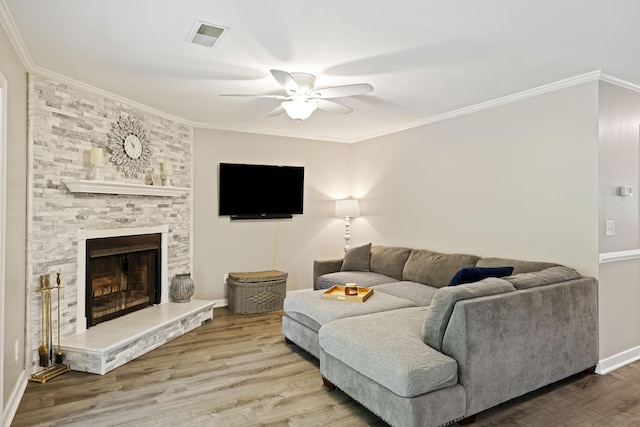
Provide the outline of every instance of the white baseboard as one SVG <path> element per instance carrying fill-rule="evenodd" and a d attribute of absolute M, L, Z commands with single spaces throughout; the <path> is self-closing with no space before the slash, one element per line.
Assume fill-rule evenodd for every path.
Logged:
<path fill-rule="evenodd" d="M 17 411 L 19 405 L 26 389 L 28 381 L 28 374 L 26 370 L 23 370 L 19 379 L 11 394 L 7 403 L 4 407 L 3 419 L 2 426 L 10 426 Z"/>
<path fill-rule="evenodd" d="M 301 290 L 297 290 L 287 291 L 287 294 L 291 293 L 295 293 L 310 292 L 314 290 L 312 289 L 303 289 Z"/>
<path fill-rule="evenodd" d="M 638 360 L 640 360 L 640 346 L 624 351 L 615 355 L 599 361 L 596 367 L 596 373 L 601 374 L 605 374 L 623 366 Z"/>
<path fill-rule="evenodd" d="M 227 307 L 228 305 L 228 299 L 217 299 L 219 300 L 214 300 L 215 303 L 214 308 L 217 307 Z M 304 289 L 300 290 L 297 290 L 287 291 L 287 294 L 292 293 L 309 292 L 314 290 L 312 289 Z"/>

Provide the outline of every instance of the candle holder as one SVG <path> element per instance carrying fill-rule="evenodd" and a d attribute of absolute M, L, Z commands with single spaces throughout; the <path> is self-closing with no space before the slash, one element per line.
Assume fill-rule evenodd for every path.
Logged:
<path fill-rule="evenodd" d="M 104 177 L 102 173 L 102 169 L 105 165 L 91 165 L 90 179 L 96 181 L 103 181 Z"/>
<path fill-rule="evenodd" d="M 171 161 L 170 160 L 166 160 L 162 162 L 161 163 L 161 170 L 162 182 L 163 186 L 172 186 L 171 176 L 173 172 L 173 165 Z"/>

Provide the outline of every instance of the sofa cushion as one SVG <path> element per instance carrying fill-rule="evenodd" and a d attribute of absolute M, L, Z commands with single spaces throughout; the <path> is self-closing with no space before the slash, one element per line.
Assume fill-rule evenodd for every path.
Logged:
<path fill-rule="evenodd" d="M 395 282 L 384 284 L 374 286 L 375 292 L 382 292 L 402 298 L 404 298 L 412 301 L 419 306 L 428 306 L 431 302 L 433 296 L 437 289 L 433 287 L 419 283 L 407 281 L 402 281 L 400 282 Z"/>
<path fill-rule="evenodd" d="M 491 277 L 497 277 L 499 278 L 511 275 L 513 271 L 513 267 L 467 267 L 469 268 L 464 268 L 457 272 L 450 281 L 449 286 L 454 286 L 463 284 L 476 282 Z"/>
<path fill-rule="evenodd" d="M 401 247 L 393 247 L 372 245 L 371 249 L 370 266 L 371 271 L 391 277 L 397 280 L 403 280 L 402 273 L 406 262 L 412 249 Z"/>
<path fill-rule="evenodd" d="M 397 280 L 391 277 L 376 273 L 370 272 L 345 271 L 343 272 L 329 273 L 318 277 L 316 284 L 317 289 L 328 289 L 332 286 L 337 285 L 343 285 L 347 283 L 355 283 L 360 286 L 369 287 L 385 283 L 396 282 Z"/>
<path fill-rule="evenodd" d="M 428 309 L 423 328 L 423 338 L 425 343 L 437 350 L 441 350 L 442 342 L 451 314 L 455 305 L 458 301 L 492 295 L 515 291 L 514 286 L 508 281 L 498 278 L 488 278 L 481 281 L 457 286 L 440 288 L 435 294 Z"/>
<path fill-rule="evenodd" d="M 426 284 L 428 279 L 426 271 L 427 260 L 431 256 L 439 253 L 423 249 L 413 249 L 410 254 L 404 266 L 403 273 L 403 280 L 404 280 Z"/>
<path fill-rule="evenodd" d="M 444 287 L 448 285 L 452 277 L 461 269 L 467 267 L 474 267 L 480 258 L 474 255 L 460 254 L 447 254 L 423 250 L 413 250 L 410 255 L 405 265 L 403 272 L 403 279 L 410 281 L 422 283 L 438 288 Z"/>
<path fill-rule="evenodd" d="M 285 298 L 283 306 L 285 314 L 317 332 L 322 325 L 333 320 L 383 311 L 416 306 L 412 301 L 381 292 L 375 292 L 364 303 L 333 300 L 324 300 L 320 297 L 324 291 L 319 289 L 318 291 L 289 293 Z"/>
<path fill-rule="evenodd" d="M 513 284 L 515 288 L 519 290 L 562 282 L 575 279 L 582 277 L 576 270 L 563 266 L 555 266 L 537 272 L 523 273 L 503 278 Z"/>
<path fill-rule="evenodd" d="M 558 266 L 558 264 L 545 262 L 536 262 L 499 258 L 482 258 L 477 261 L 476 266 L 479 267 L 490 267 L 513 266 L 514 270 L 512 274 L 529 273 L 527 272 L 539 271 L 551 267 Z"/>
<path fill-rule="evenodd" d="M 334 321 L 326 324 L 319 330 L 319 338 L 322 351 L 339 360 L 358 372 L 402 397 L 412 397 L 457 384 L 457 362 L 452 358 L 424 344 L 421 335 L 421 328 L 424 321 L 426 308 L 418 307 L 390 311 Z"/>
<path fill-rule="evenodd" d="M 341 271 L 361 271 L 366 272 L 370 271 L 369 262 L 370 264 L 370 255 L 371 243 L 364 245 L 360 246 L 349 249 L 345 254 L 343 262 L 341 267 Z"/>

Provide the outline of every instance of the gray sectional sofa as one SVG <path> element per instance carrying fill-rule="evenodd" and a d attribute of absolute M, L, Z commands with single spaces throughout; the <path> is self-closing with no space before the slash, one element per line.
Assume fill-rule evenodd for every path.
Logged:
<path fill-rule="evenodd" d="M 485 258 L 464 254 L 446 254 L 420 249 L 367 245 L 351 249 L 342 260 L 315 261 L 314 268 L 314 291 L 289 294 L 285 299 L 282 326 L 286 341 L 299 346 L 320 359 L 320 371 L 326 386 L 339 388 L 393 426 L 440 426 L 463 420 L 472 421 L 479 412 L 574 374 L 594 368 L 598 359 L 597 282 L 567 267 L 555 264 L 496 258 Z M 374 288 L 374 294 L 364 303 L 322 300 L 321 295 L 329 286 L 351 282 Z M 448 286 L 453 280 L 463 284 Z"/>

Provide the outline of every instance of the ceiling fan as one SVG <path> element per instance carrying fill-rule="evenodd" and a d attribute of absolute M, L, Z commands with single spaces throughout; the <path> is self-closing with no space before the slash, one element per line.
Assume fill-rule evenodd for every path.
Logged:
<path fill-rule="evenodd" d="M 329 99 L 365 94 L 373 91 L 373 86 L 367 83 L 343 85 L 318 89 L 314 88 L 316 76 L 306 73 L 290 73 L 281 70 L 271 69 L 271 74 L 286 91 L 286 95 L 273 95 L 267 94 L 261 95 L 224 94 L 220 96 L 242 96 L 268 98 L 283 100 L 282 104 L 271 112 L 268 116 L 277 116 L 285 113 L 298 122 L 307 118 L 317 109 L 342 114 L 349 114 L 353 109 Z"/>

